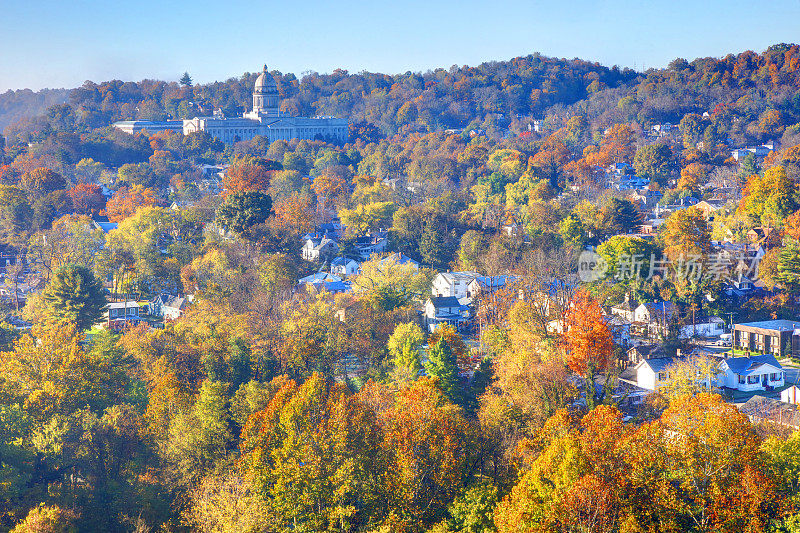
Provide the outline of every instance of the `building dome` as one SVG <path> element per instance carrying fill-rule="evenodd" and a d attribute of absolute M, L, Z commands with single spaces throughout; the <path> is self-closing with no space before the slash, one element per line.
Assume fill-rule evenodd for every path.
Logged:
<path fill-rule="evenodd" d="M 267 69 L 267 65 L 264 65 L 263 71 L 257 78 L 255 83 L 254 92 L 263 93 L 277 93 L 277 85 L 273 76 L 269 73 Z"/>

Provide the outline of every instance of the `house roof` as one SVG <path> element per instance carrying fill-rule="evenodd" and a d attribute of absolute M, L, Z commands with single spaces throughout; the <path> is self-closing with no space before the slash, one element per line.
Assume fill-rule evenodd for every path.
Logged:
<path fill-rule="evenodd" d="M 627 351 L 638 353 L 643 359 L 647 359 L 660 358 L 666 355 L 662 346 L 653 344 L 654 345 L 640 345 L 632 347 Z"/>
<path fill-rule="evenodd" d="M 388 261 L 393 261 L 399 265 L 413 264 L 418 267 L 419 263 L 404 254 L 400 252 L 396 252 L 383 258 L 378 262 L 381 264 Z"/>
<path fill-rule="evenodd" d="M 139 307 L 138 303 L 134 301 L 128 301 L 126 302 L 112 302 L 107 304 L 107 309 L 111 309 L 138 308 Z"/>
<path fill-rule="evenodd" d="M 754 395 L 746 402 L 739 407 L 740 411 L 745 415 L 753 418 L 757 420 L 767 420 L 787 426 L 800 427 L 800 413 L 796 406 L 774 399 L 768 398 L 758 395 Z"/>
<path fill-rule="evenodd" d="M 663 314 L 672 315 L 675 309 L 674 303 L 670 302 L 649 302 L 643 303 L 638 307 L 644 306 L 651 315 L 655 314 L 659 316 Z"/>
<path fill-rule="evenodd" d="M 311 275 L 302 278 L 298 280 L 299 284 L 311 283 L 326 282 L 340 282 L 343 280 L 341 278 L 332 274 L 324 272 L 318 272 Z"/>
<path fill-rule="evenodd" d="M 497 288 L 505 286 L 506 284 L 514 281 L 519 278 L 515 276 L 507 275 L 502 275 L 498 276 L 479 276 L 474 279 L 473 282 L 478 282 L 482 287 L 493 288 Z"/>
<path fill-rule="evenodd" d="M 350 258 L 344 257 L 336 257 L 331 263 L 331 267 L 338 266 L 346 266 L 350 264 L 350 263 L 354 263 L 358 264 L 356 261 Z"/>
<path fill-rule="evenodd" d="M 643 366 L 647 366 L 654 372 L 660 372 L 665 370 L 674 364 L 679 359 L 675 357 L 658 357 L 656 358 L 644 359 L 639 363 L 636 366 L 637 369 Z"/>
<path fill-rule="evenodd" d="M 769 330 L 786 331 L 800 329 L 800 322 L 780 319 L 778 320 L 770 320 L 735 324 L 734 328 L 738 326 L 744 326 L 753 328 Z"/>
<path fill-rule="evenodd" d="M 117 228 L 118 224 L 113 222 L 93 221 L 96 227 L 102 230 L 104 233 L 108 233 L 113 230 Z"/>
<path fill-rule="evenodd" d="M 459 272 L 449 272 L 439 273 L 439 275 L 445 278 L 448 282 L 459 281 L 467 281 L 467 283 L 471 282 L 474 279 L 480 277 L 480 273 L 469 271 L 463 271 Z"/>
<path fill-rule="evenodd" d="M 184 297 L 162 294 L 161 297 L 162 307 L 168 307 L 178 309 L 183 309 L 186 305 L 187 301 L 188 300 Z"/>
<path fill-rule="evenodd" d="M 323 289 L 328 291 L 332 293 L 347 292 L 351 292 L 351 286 L 350 282 L 340 280 L 336 281 L 328 281 L 318 280 L 307 284 L 314 286 L 318 291 Z"/>
<path fill-rule="evenodd" d="M 753 373 L 767 365 L 783 370 L 781 364 L 777 361 L 775 357 L 769 354 L 764 354 L 745 357 L 738 357 L 726 359 L 723 361 L 735 374 L 743 376 L 749 375 Z"/>
<path fill-rule="evenodd" d="M 634 311 L 640 304 L 635 300 L 629 300 L 623 300 L 621 303 L 610 306 L 612 310 L 620 310 L 628 312 Z"/>
<path fill-rule="evenodd" d="M 441 308 L 446 308 L 461 307 L 459 300 L 453 296 L 433 296 L 429 298 L 429 299 L 434 307 L 438 309 Z"/>
<path fill-rule="evenodd" d="M 328 245 L 332 244 L 336 245 L 336 242 L 326 236 L 319 237 L 317 236 L 312 236 L 307 239 L 305 245 L 307 247 L 309 247 L 309 241 L 311 244 L 310 248 L 316 249 L 320 249 Z"/>

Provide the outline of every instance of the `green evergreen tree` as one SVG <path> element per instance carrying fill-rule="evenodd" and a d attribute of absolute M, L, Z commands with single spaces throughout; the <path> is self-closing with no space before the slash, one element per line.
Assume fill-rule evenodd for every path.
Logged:
<path fill-rule="evenodd" d="M 445 244 L 445 233 L 439 229 L 436 224 L 432 222 L 427 222 L 425 226 L 419 242 L 419 252 L 424 262 L 428 263 L 432 268 L 441 268 L 445 266 L 447 262 L 447 248 Z"/>
<path fill-rule="evenodd" d="M 477 412 L 480 406 L 480 399 L 493 379 L 493 367 L 490 357 L 484 357 L 474 374 L 470 386 L 464 401 L 466 411 L 473 414 Z"/>
<path fill-rule="evenodd" d="M 46 315 L 58 321 L 66 321 L 73 322 L 79 330 L 84 330 L 99 320 L 102 316 L 107 302 L 102 285 L 95 277 L 91 270 L 81 265 L 68 264 L 58 269 L 41 295 L 46 306 Z"/>
<path fill-rule="evenodd" d="M 795 295 L 800 287 L 800 244 L 795 238 L 787 237 L 785 240 L 785 247 L 779 252 L 778 260 L 776 278 L 789 292 Z"/>
<path fill-rule="evenodd" d="M 461 399 L 460 382 L 456 357 L 451 348 L 442 337 L 436 343 L 429 347 L 428 354 L 428 360 L 425 365 L 425 369 L 430 376 L 438 379 L 438 386 L 447 397 L 454 403 L 459 403 Z"/>
<path fill-rule="evenodd" d="M 192 87 L 193 81 L 188 72 L 184 72 L 182 76 L 179 81 L 180 85 L 187 87 Z"/>

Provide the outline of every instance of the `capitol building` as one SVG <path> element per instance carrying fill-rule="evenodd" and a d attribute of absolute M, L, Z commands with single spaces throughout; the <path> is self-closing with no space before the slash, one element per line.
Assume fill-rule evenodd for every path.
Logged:
<path fill-rule="evenodd" d="M 322 117 L 306 118 L 288 116 L 280 111 L 280 101 L 275 80 L 265 65 L 254 86 L 252 110 L 244 113 L 241 118 L 227 118 L 216 114 L 210 117 L 198 117 L 182 121 L 182 131 L 184 135 L 200 131 L 204 131 L 226 143 L 249 140 L 258 135 L 266 137 L 270 143 L 277 140 L 304 139 L 312 140 L 317 138 L 346 142 L 348 135 L 348 120 L 332 117 Z M 142 121 L 121 121 L 113 125 L 129 134 L 144 130 L 149 134 L 165 130 L 179 130 L 181 121 L 158 122 Z"/>

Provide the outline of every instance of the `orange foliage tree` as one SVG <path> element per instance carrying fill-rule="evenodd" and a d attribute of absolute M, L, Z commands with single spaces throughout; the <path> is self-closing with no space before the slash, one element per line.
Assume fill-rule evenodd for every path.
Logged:
<path fill-rule="evenodd" d="M 327 169 L 314 179 L 311 188 L 319 198 L 323 200 L 323 207 L 329 201 L 334 200 L 346 194 L 348 189 L 348 181 L 337 172 Z"/>
<path fill-rule="evenodd" d="M 275 225 L 283 231 L 294 234 L 299 234 L 301 235 L 314 230 L 314 218 L 310 199 L 305 195 L 295 193 L 289 197 L 274 203 L 273 206 Z"/>
<path fill-rule="evenodd" d="M 460 408 L 447 401 L 432 379 L 424 377 L 393 392 L 384 385 L 368 382 L 359 393 L 360 398 L 375 411 L 382 434 L 381 461 L 387 469 L 383 487 L 389 506 L 389 517 L 406 524 L 430 523 L 437 516 L 437 509 L 443 509 L 461 489 L 464 481 L 463 470 L 468 463 L 467 423 Z"/>
<path fill-rule="evenodd" d="M 370 517 L 376 493 L 375 461 L 379 457 L 378 448 L 379 439 L 374 414 L 356 395 L 352 395 L 343 384 L 329 384 L 318 374 L 314 374 L 300 386 L 293 381 L 280 377 L 273 380 L 280 388 L 267 386 L 275 391 L 266 408 L 251 415 L 244 428 L 241 442 L 243 470 L 265 502 L 269 521 L 281 530 L 328 531 L 349 531 L 357 529 L 358 521 Z"/>
<path fill-rule="evenodd" d="M 252 157 L 242 157 L 236 159 L 226 171 L 223 181 L 223 186 L 227 194 L 231 194 L 236 192 L 255 191 L 266 191 L 269 187 L 271 176 L 274 170 L 280 170 L 280 165 L 274 161 Z"/>
<path fill-rule="evenodd" d="M 97 184 L 81 183 L 66 191 L 72 201 L 73 207 L 76 213 L 90 215 L 96 215 L 106 207 L 106 199 L 102 192 L 101 186 Z"/>
<path fill-rule="evenodd" d="M 46 167 L 40 167 L 25 173 L 21 177 L 19 183 L 20 186 L 30 192 L 35 196 L 41 196 L 49 194 L 51 192 L 65 188 L 66 182 L 64 178 L 59 174 Z"/>
<path fill-rule="evenodd" d="M 106 211 L 110 221 L 115 222 L 120 222 L 126 218 L 135 214 L 139 208 L 156 206 L 161 203 L 157 197 L 155 191 L 149 188 L 145 188 L 137 184 L 135 184 L 130 187 L 123 187 L 116 191 L 106 206 Z"/>
<path fill-rule="evenodd" d="M 610 382 L 608 371 L 611 367 L 613 347 L 613 337 L 605 320 L 599 303 L 586 292 L 580 290 L 575 293 L 569 309 L 566 315 L 565 332 L 562 337 L 566 348 L 567 356 L 567 363 L 574 372 L 581 375 L 586 380 L 586 401 L 590 411 L 597 403 L 595 379 L 599 373 L 606 373 L 606 385 L 604 389 L 604 395 L 608 394 Z"/>

